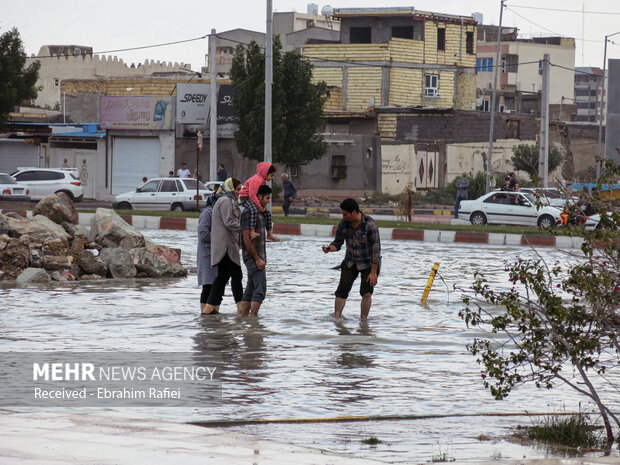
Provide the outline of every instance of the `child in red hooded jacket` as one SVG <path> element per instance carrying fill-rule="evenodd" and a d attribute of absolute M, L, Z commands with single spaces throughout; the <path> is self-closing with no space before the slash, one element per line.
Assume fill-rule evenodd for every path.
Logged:
<path fill-rule="evenodd" d="M 262 207 L 257 197 L 258 188 L 270 181 L 275 177 L 276 168 L 270 163 L 266 162 L 262 162 L 257 165 L 257 174 L 248 179 L 244 184 L 240 194 L 242 201 L 242 206 L 250 210 L 250 239 L 260 236 L 255 230 L 257 221 L 257 216 L 259 212 L 264 216 L 268 239 L 275 241 L 279 240 L 272 232 L 273 227 L 271 213 L 270 211 Z"/>

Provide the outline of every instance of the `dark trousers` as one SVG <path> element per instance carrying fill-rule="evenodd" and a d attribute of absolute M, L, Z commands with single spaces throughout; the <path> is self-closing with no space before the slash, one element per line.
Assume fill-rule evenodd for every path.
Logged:
<path fill-rule="evenodd" d="M 458 218 L 458 213 L 460 204 L 462 200 L 467 200 L 467 197 L 464 197 L 458 196 L 457 195 L 455 204 L 454 217 L 457 218 Z"/>
<path fill-rule="evenodd" d="M 288 216 L 290 206 L 292 203 L 291 197 L 284 197 L 283 205 L 282 206 L 285 216 Z"/>
<path fill-rule="evenodd" d="M 227 253 L 218 264 L 218 274 L 212 285 L 207 302 L 209 305 L 216 306 L 220 305 L 224 294 L 226 286 L 230 278 L 232 280 L 231 284 L 233 295 L 235 302 L 241 301 L 243 295 L 242 272 L 241 267 L 232 261 Z"/>

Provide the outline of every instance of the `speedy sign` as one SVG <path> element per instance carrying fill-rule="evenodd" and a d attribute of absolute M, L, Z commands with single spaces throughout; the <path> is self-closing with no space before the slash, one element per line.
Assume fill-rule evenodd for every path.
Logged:
<path fill-rule="evenodd" d="M 177 123 L 186 124 L 199 124 L 206 125 L 209 119 L 210 109 L 210 84 L 186 84 L 179 83 L 177 86 Z"/>

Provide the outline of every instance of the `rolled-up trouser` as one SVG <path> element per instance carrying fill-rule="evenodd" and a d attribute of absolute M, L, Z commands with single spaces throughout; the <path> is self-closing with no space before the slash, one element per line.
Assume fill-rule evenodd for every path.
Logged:
<path fill-rule="evenodd" d="M 240 302 L 243 295 L 242 272 L 241 267 L 232 261 L 227 253 L 218 264 L 218 274 L 212 285 L 207 302 L 209 305 L 216 306 L 220 305 L 223 297 L 226 285 L 229 279 L 232 279 L 231 286 L 235 302 Z"/>
<path fill-rule="evenodd" d="M 368 283 L 368 278 L 372 268 L 370 267 L 359 271 L 355 264 L 350 267 L 349 268 L 343 260 L 340 268 L 341 272 L 340 280 L 336 291 L 335 292 L 336 297 L 347 299 L 355 280 L 361 272 L 360 293 L 362 297 L 368 293 L 373 294 L 374 288 Z M 378 268 L 377 275 L 379 275 L 380 271 Z"/>

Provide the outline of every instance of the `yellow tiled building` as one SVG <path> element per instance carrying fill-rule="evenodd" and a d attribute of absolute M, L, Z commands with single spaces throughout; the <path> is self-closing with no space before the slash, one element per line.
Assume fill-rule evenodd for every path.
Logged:
<path fill-rule="evenodd" d="M 308 44 L 303 49 L 303 53 L 315 66 L 313 77 L 316 82 L 325 80 L 330 90 L 325 111 L 364 111 L 373 106 L 390 107 L 425 107 L 471 109 L 475 102 L 476 23 L 472 17 L 441 14 L 419 11 L 409 8 L 351 8 L 334 10 L 334 17 L 341 21 L 341 43 Z M 388 131 L 381 137 L 390 139 L 390 115 L 384 115 L 385 121 L 378 125 Z"/>

